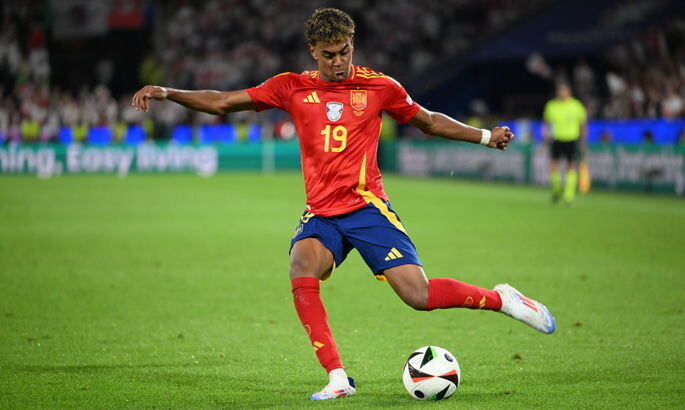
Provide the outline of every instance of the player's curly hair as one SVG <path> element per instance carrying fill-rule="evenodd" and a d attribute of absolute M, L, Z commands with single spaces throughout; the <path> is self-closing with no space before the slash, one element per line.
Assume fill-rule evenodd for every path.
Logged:
<path fill-rule="evenodd" d="M 313 46 L 319 41 L 333 43 L 343 41 L 355 34 L 355 24 L 350 15 L 338 9 L 332 8 L 323 8 L 315 10 L 305 23 L 305 36 L 307 43 Z"/>

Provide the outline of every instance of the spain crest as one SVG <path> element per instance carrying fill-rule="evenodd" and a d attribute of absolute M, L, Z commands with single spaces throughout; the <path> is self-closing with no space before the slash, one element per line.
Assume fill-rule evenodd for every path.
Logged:
<path fill-rule="evenodd" d="M 360 111 L 364 110 L 367 106 L 367 90 L 350 90 L 350 104 L 354 111 Z"/>

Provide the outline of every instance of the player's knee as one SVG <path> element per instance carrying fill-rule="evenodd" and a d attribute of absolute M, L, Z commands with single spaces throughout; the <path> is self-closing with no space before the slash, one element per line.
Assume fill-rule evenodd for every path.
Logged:
<path fill-rule="evenodd" d="M 291 260 L 290 269 L 290 277 L 292 278 L 306 276 L 312 276 L 312 272 L 313 268 L 311 261 L 304 258 L 295 258 Z"/>
<path fill-rule="evenodd" d="M 414 267 L 406 265 L 384 271 L 385 274 L 393 289 L 404 303 L 416 310 L 425 310 L 428 304 L 429 294 L 429 282 L 420 267 Z"/>
<path fill-rule="evenodd" d="M 402 296 L 403 301 L 409 306 L 416 310 L 422 311 L 425 310 L 428 302 L 428 289 L 423 289 L 419 288 L 412 291 L 407 294 Z"/>
<path fill-rule="evenodd" d="M 413 308 L 414 310 L 421 311 L 425 310 L 425 304 L 423 304 L 420 300 L 416 299 L 411 299 L 413 300 L 405 300 L 405 303 L 409 306 Z"/>
<path fill-rule="evenodd" d="M 291 260 L 290 271 L 290 277 L 291 279 L 299 277 L 315 277 L 324 280 L 329 276 L 332 271 L 332 264 L 328 267 L 326 263 L 314 258 L 294 258 Z"/>

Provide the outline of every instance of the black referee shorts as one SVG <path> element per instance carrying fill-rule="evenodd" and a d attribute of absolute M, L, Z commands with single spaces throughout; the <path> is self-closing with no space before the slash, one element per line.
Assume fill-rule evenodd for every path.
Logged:
<path fill-rule="evenodd" d="M 551 147 L 551 155 L 552 159 L 557 160 L 563 157 L 568 161 L 575 161 L 578 155 L 578 140 L 569 141 L 565 141 L 553 140 Z"/>

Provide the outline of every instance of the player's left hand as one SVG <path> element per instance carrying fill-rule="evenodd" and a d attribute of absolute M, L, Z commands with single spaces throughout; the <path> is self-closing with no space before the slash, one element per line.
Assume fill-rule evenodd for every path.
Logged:
<path fill-rule="evenodd" d="M 491 137 L 490 141 L 487 146 L 491 148 L 495 148 L 503 151 L 507 149 L 509 143 L 515 136 L 511 131 L 507 125 L 502 127 L 496 127 L 491 130 Z"/>

